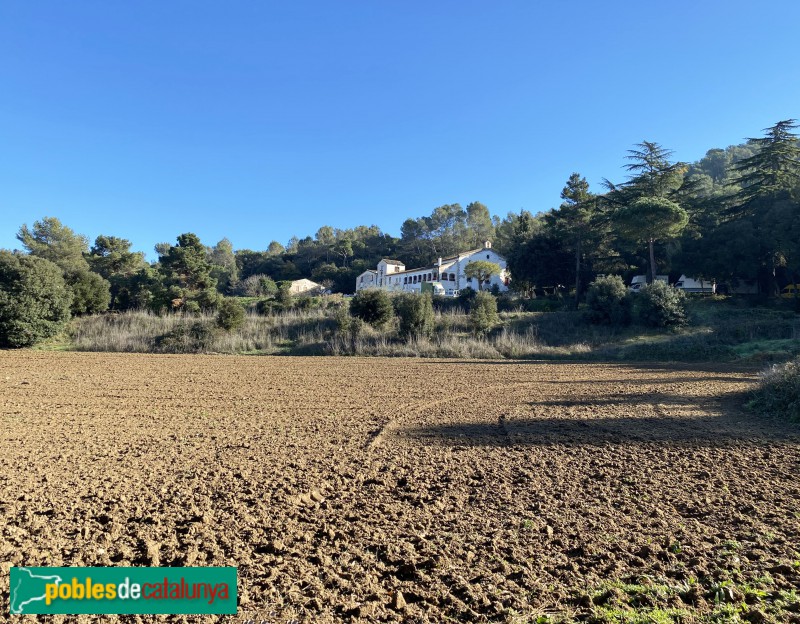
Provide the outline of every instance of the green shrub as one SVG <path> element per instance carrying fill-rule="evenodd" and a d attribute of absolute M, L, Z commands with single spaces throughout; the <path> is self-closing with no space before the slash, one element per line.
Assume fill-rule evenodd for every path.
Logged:
<path fill-rule="evenodd" d="M 470 309 L 478 291 L 469 286 L 460 289 L 457 299 L 461 308 Z"/>
<path fill-rule="evenodd" d="M 105 312 L 108 308 L 111 301 L 110 283 L 99 274 L 86 270 L 65 273 L 65 278 L 73 294 L 71 309 L 73 315 L 77 316 Z"/>
<path fill-rule="evenodd" d="M 640 324 L 651 327 L 676 327 L 685 325 L 687 320 L 686 309 L 686 296 L 682 290 L 676 289 L 661 281 L 656 281 L 644 287 L 635 295 L 634 312 L 635 320 Z"/>
<path fill-rule="evenodd" d="M 589 322 L 597 324 L 624 325 L 630 322 L 630 299 L 627 288 L 621 278 L 615 275 L 610 275 L 596 278 L 588 287 L 586 298 L 588 308 L 587 315 Z"/>
<path fill-rule="evenodd" d="M 236 329 L 242 326 L 245 320 L 245 309 L 236 299 L 225 298 L 219 306 L 216 318 L 217 326 L 229 331 Z"/>
<path fill-rule="evenodd" d="M 477 292 L 473 299 L 470 314 L 470 321 L 473 331 L 476 335 L 485 335 L 495 327 L 500 321 L 497 310 L 497 301 L 494 296 L 487 292 Z"/>
<path fill-rule="evenodd" d="M 781 365 L 774 365 L 763 374 L 758 388 L 753 399 L 750 403 L 751 407 L 765 413 L 787 417 L 792 420 L 800 421 L 800 357 Z"/>
<path fill-rule="evenodd" d="M 469 305 L 464 303 L 457 297 L 449 297 L 441 295 L 433 295 L 432 300 L 432 304 L 435 312 L 446 313 L 464 313 L 464 310 L 469 310 Z"/>
<path fill-rule="evenodd" d="M 70 307 L 72 295 L 63 278 L 61 269 L 52 262 L 39 257 L 15 254 L 5 251 L 0 251 L 0 346 L 9 347 L 23 347 L 32 345 L 40 340 L 54 336 L 59 332 L 70 317 Z"/>
<path fill-rule="evenodd" d="M 323 308 L 322 297 L 314 296 L 306 296 L 296 297 L 293 304 L 293 308 L 301 310 L 310 310 Z"/>
<path fill-rule="evenodd" d="M 265 316 L 269 316 L 282 307 L 271 299 L 261 299 L 256 303 L 255 307 L 257 314 Z"/>
<path fill-rule="evenodd" d="M 291 292 L 291 281 L 282 281 L 277 283 L 277 291 L 275 294 L 275 300 L 285 308 L 289 307 L 293 300 L 293 295 Z"/>
<path fill-rule="evenodd" d="M 273 296 L 277 293 L 278 289 L 277 285 L 272 278 L 264 274 L 256 274 L 248 277 L 240 282 L 237 286 L 236 291 L 241 295 L 254 297 Z"/>
<path fill-rule="evenodd" d="M 389 296 L 385 291 L 375 289 L 361 290 L 350 302 L 350 311 L 351 315 L 364 321 L 375 327 L 382 327 L 389 323 L 393 318 L 394 314 L 391 300 Z"/>
<path fill-rule="evenodd" d="M 155 345 L 156 351 L 166 353 L 191 353 L 207 350 L 212 344 L 214 337 L 214 330 L 208 323 L 201 321 L 195 321 L 191 323 L 182 322 L 166 333 L 155 338 Z"/>
<path fill-rule="evenodd" d="M 223 296 L 214 288 L 208 288 L 198 292 L 190 298 L 191 300 L 196 302 L 202 311 L 212 311 L 216 310 L 223 300 Z"/>
<path fill-rule="evenodd" d="M 408 293 L 399 295 L 394 298 L 394 309 L 399 319 L 399 330 L 401 337 L 408 339 L 415 337 L 431 337 L 434 327 L 434 313 L 432 301 L 432 297 L 429 293 L 421 294 Z"/>
<path fill-rule="evenodd" d="M 200 315 L 202 311 L 200 305 L 197 301 L 193 300 L 188 300 L 190 301 L 185 301 L 181 308 L 183 312 L 187 315 L 194 316 Z"/>

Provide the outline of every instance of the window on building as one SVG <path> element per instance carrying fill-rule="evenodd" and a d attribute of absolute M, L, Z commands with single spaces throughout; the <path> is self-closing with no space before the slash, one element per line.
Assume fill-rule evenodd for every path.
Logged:
<path fill-rule="evenodd" d="M 449 276 L 449 281 L 455 281 L 455 273 L 450 273 Z"/>

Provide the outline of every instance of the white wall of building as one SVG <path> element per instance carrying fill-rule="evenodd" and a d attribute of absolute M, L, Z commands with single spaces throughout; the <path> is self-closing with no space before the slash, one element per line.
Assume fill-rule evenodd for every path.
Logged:
<path fill-rule="evenodd" d="M 404 265 L 383 260 L 378 264 L 376 272 L 366 272 L 357 278 L 356 291 L 366 287 L 368 273 L 372 273 L 375 281 L 370 283 L 370 287 L 376 287 L 392 292 L 421 292 L 423 283 L 433 283 L 436 290 L 447 296 L 455 296 L 461 289 L 469 287 L 480 290 L 476 280 L 468 280 L 464 273 L 466 266 L 473 261 L 484 260 L 498 264 L 501 268 L 500 273 L 492 276 L 488 283 L 483 284 L 480 289 L 487 290 L 496 285 L 502 293 L 508 290 L 508 276 L 506 260 L 491 248 L 490 242 L 484 248 L 465 252 L 453 257 L 441 259 L 435 265 L 416 269 L 406 270 Z"/>
<path fill-rule="evenodd" d="M 361 274 L 356 278 L 356 291 L 362 290 L 366 288 L 371 288 L 376 286 L 376 271 L 368 270 Z"/>

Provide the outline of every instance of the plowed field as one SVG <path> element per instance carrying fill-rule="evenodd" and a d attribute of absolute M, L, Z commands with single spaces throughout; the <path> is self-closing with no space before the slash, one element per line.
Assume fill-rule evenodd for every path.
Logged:
<path fill-rule="evenodd" d="M 742 411 L 743 395 L 756 378 L 752 370 L 724 366 L 677 366 L 436 361 L 395 359 L 234 357 L 22 352 L 0 352 L 0 620 L 8 615 L 8 568 L 12 565 L 238 565 L 241 615 L 272 622 L 405 621 L 532 621 L 545 614 L 585 619 L 613 606 L 669 609 L 707 615 L 724 601 L 746 604 L 745 587 L 766 587 L 754 604 L 785 595 L 800 584 L 800 439 L 797 428 Z"/>

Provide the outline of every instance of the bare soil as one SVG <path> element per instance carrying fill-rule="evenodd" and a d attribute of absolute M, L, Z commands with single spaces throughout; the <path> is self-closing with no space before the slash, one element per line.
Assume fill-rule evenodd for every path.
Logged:
<path fill-rule="evenodd" d="M 765 585 L 776 597 L 800 586 L 800 435 L 797 426 L 752 415 L 741 408 L 756 377 L 754 370 L 732 366 L 571 364 L 342 358 L 302 358 L 21 352 L 0 352 L 0 620 L 8 615 L 8 568 L 13 565 L 236 565 L 239 571 L 240 615 L 272 622 L 357 622 L 536 621 L 537 616 L 594 621 L 609 603 L 626 609 L 625 583 L 684 590 L 639 592 L 633 607 L 675 609 L 701 616 L 719 607 L 720 588 Z M 769 621 L 769 608 L 759 603 L 752 607 Z M 731 602 L 747 602 L 729 591 Z"/>

